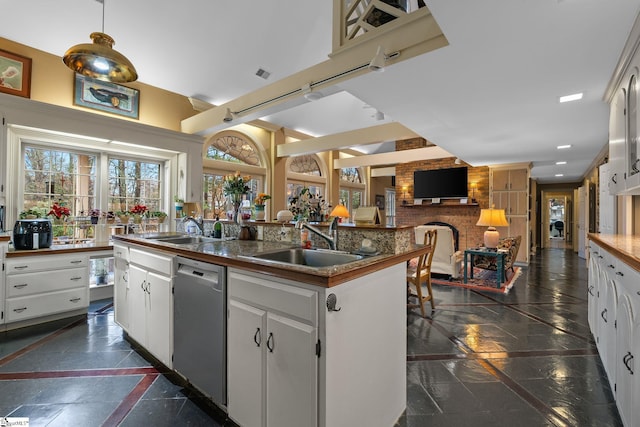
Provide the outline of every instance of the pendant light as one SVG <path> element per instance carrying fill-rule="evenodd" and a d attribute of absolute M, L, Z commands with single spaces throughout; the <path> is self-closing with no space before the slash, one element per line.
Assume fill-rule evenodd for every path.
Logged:
<path fill-rule="evenodd" d="M 102 15 L 102 32 L 94 32 L 89 35 L 93 43 L 78 44 L 70 48 L 63 57 L 63 61 L 69 68 L 78 73 L 95 79 L 117 83 L 132 82 L 137 80 L 138 76 L 133 64 L 123 55 L 111 47 L 115 43 L 113 38 L 104 33 L 104 16 L 105 0 L 95 0 L 101 3 L 103 8 Z"/>

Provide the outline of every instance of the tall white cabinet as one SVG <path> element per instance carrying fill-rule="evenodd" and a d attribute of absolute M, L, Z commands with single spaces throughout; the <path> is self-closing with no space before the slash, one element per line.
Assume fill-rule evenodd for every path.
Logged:
<path fill-rule="evenodd" d="M 530 251 L 530 217 L 529 213 L 530 177 L 530 164 L 494 167 L 490 168 L 490 197 L 492 205 L 499 210 L 504 208 L 509 227 L 497 227 L 501 237 L 521 235 L 522 239 L 516 260 L 520 264 L 528 264 Z"/>

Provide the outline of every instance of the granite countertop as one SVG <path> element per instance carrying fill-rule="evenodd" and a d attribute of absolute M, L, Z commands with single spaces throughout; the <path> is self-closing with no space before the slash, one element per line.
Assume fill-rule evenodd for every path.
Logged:
<path fill-rule="evenodd" d="M 112 250 L 112 242 L 106 242 L 98 243 L 92 242 L 90 243 L 82 243 L 61 245 L 57 244 L 50 246 L 52 247 L 33 250 L 16 250 L 12 248 L 5 253 L 6 258 L 20 257 L 38 255 L 49 255 L 69 253 L 80 252 L 88 252 Z"/>
<path fill-rule="evenodd" d="M 601 245 L 605 249 L 609 251 L 624 262 L 637 271 L 640 272 L 640 257 L 637 255 L 640 254 L 640 236 L 611 234 L 589 233 L 588 238 Z"/>
<path fill-rule="evenodd" d="M 256 254 L 281 249 L 299 247 L 290 243 L 267 241 L 229 240 L 189 244 L 175 244 L 154 240 L 141 235 L 115 235 L 113 240 L 130 243 L 167 252 L 188 258 L 230 267 L 236 267 L 265 274 L 324 287 L 331 287 L 406 261 L 419 255 L 427 248 L 421 245 L 412 245 L 401 253 L 391 254 L 383 254 L 365 257 L 361 260 L 330 267 L 313 267 L 302 265 L 285 264 L 250 257 Z"/>

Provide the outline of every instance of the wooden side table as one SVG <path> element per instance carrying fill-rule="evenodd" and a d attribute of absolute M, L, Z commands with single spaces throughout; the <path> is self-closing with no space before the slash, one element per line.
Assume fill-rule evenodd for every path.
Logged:
<path fill-rule="evenodd" d="M 487 256 L 496 258 L 496 264 L 497 268 L 496 273 L 496 288 L 500 288 L 505 279 L 504 274 L 504 263 L 507 252 L 499 251 L 492 251 L 480 249 L 468 249 L 464 251 L 464 283 L 466 284 L 468 280 L 468 270 L 470 265 L 470 271 L 469 278 L 473 279 L 473 261 L 475 256 Z"/>

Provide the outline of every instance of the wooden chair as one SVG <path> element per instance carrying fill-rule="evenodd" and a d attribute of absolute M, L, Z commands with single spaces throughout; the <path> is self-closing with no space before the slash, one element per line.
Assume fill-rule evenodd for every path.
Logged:
<path fill-rule="evenodd" d="M 411 268 L 407 269 L 407 289 L 408 299 L 407 308 L 420 307 L 421 311 L 422 317 L 426 317 L 424 303 L 430 301 L 432 312 L 435 308 L 431 282 L 431 265 L 437 241 L 437 230 L 432 229 L 425 231 L 424 244 L 431 246 L 431 249 L 420 256 L 415 269 Z M 409 300 L 412 296 L 417 298 L 418 304 L 412 304 Z M 427 295 L 423 295 L 422 284 L 426 283 Z"/>

